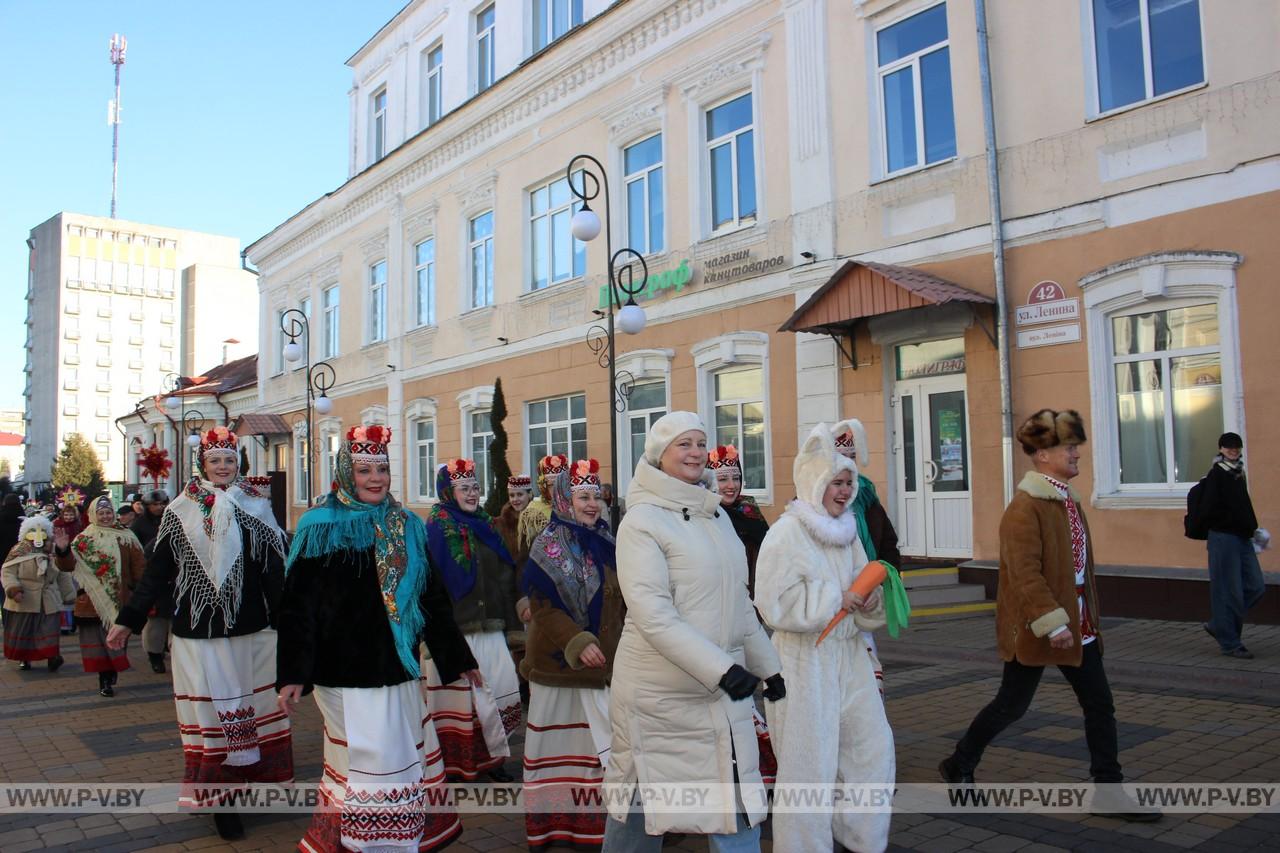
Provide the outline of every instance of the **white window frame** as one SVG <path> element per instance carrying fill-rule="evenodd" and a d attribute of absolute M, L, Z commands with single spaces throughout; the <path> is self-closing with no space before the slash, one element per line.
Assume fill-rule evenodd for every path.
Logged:
<path fill-rule="evenodd" d="M 371 166 L 385 157 L 387 152 L 387 138 L 388 124 L 387 117 L 388 91 L 385 84 L 372 93 L 369 102 L 369 149 L 370 153 L 369 162 Z"/>
<path fill-rule="evenodd" d="M 698 400 L 698 413 L 714 434 L 715 395 L 713 378 L 717 372 L 728 368 L 752 366 L 759 366 L 762 370 L 764 414 L 766 426 L 770 423 L 772 414 L 769 336 L 764 332 L 738 331 L 699 342 L 692 347 L 697 382 Z M 744 493 L 755 497 L 760 505 L 769 506 L 773 504 L 775 487 L 772 447 L 772 431 L 766 427 L 764 435 L 765 449 L 765 489 L 744 489 Z"/>
<path fill-rule="evenodd" d="M 495 304 L 495 286 L 493 265 L 496 260 L 494 247 L 496 231 L 496 218 L 494 208 L 490 207 L 465 218 L 466 235 L 466 257 L 468 305 L 471 309 L 488 307 Z M 485 301 L 477 300 L 476 285 L 476 273 L 474 259 L 476 249 L 488 243 L 485 255 L 485 282 L 484 286 L 487 291 Z M 491 218 L 491 230 L 488 236 L 477 239 L 472 238 L 475 222 L 486 215 Z"/>
<path fill-rule="evenodd" d="M 631 185 L 638 182 L 644 182 L 644 247 L 640 254 L 646 255 L 659 254 L 667 250 L 666 234 L 669 208 L 665 184 L 666 172 L 665 168 L 666 140 L 663 135 L 663 130 L 659 130 L 643 135 L 620 147 L 620 161 L 623 178 L 623 189 L 620 205 L 623 212 L 624 232 L 630 242 L 631 227 L 629 199 L 629 190 Z M 657 162 L 632 173 L 626 172 L 626 151 L 630 148 L 655 138 L 659 138 L 660 157 Z M 658 180 L 658 191 L 661 197 L 663 206 L 663 224 L 662 233 L 657 235 L 663 245 L 654 249 L 653 243 L 654 237 L 650 229 L 651 212 L 650 205 L 652 173 L 662 169 L 662 176 Z M 757 187 L 757 210 L 759 207 L 759 193 Z"/>
<path fill-rule="evenodd" d="M 321 418 L 315 423 L 318 439 L 320 477 L 315 486 L 314 496 L 326 493 L 336 476 L 338 454 L 341 443 L 342 423 L 340 418 L 334 417 Z"/>
<path fill-rule="evenodd" d="M 1080 0 L 1082 7 L 1081 12 L 1082 36 L 1085 58 L 1084 79 L 1086 87 L 1087 120 L 1099 119 L 1186 93 L 1207 86 L 1210 73 L 1204 21 L 1205 13 L 1204 2 L 1198 3 L 1201 59 L 1203 75 L 1201 81 L 1165 93 L 1155 94 L 1151 53 L 1149 0 L 1140 0 L 1139 14 L 1141 19 L 1144 83 L 1145 98 L 1102 111 L 1100 103 L 1096 30 L 1092 0 Z"/>
<path fill-rule="evenodd" d="M 491 412 L 494 388 L 491 384 L 487 386 L 477 386 L 460 393 L 456 398 L 459 406 L 460 418 L 460 449 L 459 458 L 471 458 L 472 432 L 471 415 L 475 413 Z M 487 495 L 486 484 L 481 482 L 482 495 Z"/>
<path fill-rule="evenodd" d="M 439 499 L 435 492 L 435 475 L 442 458 L 440 452 L 440 432 L 436 401 L 431 398 L 418 398 L 406 405 L 404 414 L 406 426 L 407 448 L 408 489 L 409 502 L 415 504 L 430 504 Z M 432 462 L 428 470 L 428 482 L 424 483 L 420 481 L 418 458 L 421 443 L 417 437 L 417 424 L 430 422 L 434 426 L 433 438 L 429 440 L 431 446 Z"/>
<path fill-rule="evenodd" d="M 1094 480 L 1093 505 L 1102 508 L 1178 509 L 1184 507 L 1186 495 L 1193 483 L 1122 485 L 1119 481 L 1119 453 L 1112 350 L 1111 317 L 1129 314 L 1139 307 L 1155 310 L 1194 303 L 1217 302 L 1218 308 L 1224 430 L 1245 434 L 1235 270 L 1243 259 L 1231 252 L 1157 253 L 1120 262 L 1081 279 L 1089 341 L 1091 419 Z"/>
<path fill-rule="evenodd" d="M 471 17 L 472 47 L 471 51 L 473 70 L 473 94 L 479 94 L 492 87 L 497 80 L 496 67 L 496 0 L 479 6 Z M 479 29 L 480 19 L 488 11 L 493 11 L 493 23 L 483 29 Z M 487 63 L 482 55 L 487 41 Z M 488 75 L 487 83 L 485 79 L 486 70 Z"/>
<path fill-rule="evenodd" d="M 414 242 L 412 247 L 414 268 L 414 297 L 415 327 L 436 326 L 437 312 L 436 275 L 436 262 L 438 247 L 433 234 Z M 425 263 L 419 263 L 419 248 L 427 243 L 432 243 L 432 260 Z M 424 320 L 423 299 L 423 275 L 427 276 L 429 306 Z"/>
<path fill-rule="evenodd" d="M 549 455 L 557 451 L 551 445 L 550 431 L 554 426 L 565 427 L 569 434 L 569 448 L 563 452 L 571 461 L 576 461 L 573 451 L 572 424 L 579 423 L 583 425 L 585 437 L 588 424 L 586 392 L 580 391 L 526 401 L 524 407 L 523 441 L 524 458 L 530 460 L 540 459 L 542 455 Z M 549 405 L 554 400 L 565 400 L 568 417 L 562 420 L 552 421 L 548 419 L 538 424 L 531 423 L 532 414 L 530 410 L 534 405 L 543 404 Z M 536 454 L 532 446 L 531 433 L 534 428 L 546 429 L 547 433 L 547 454 Z M 580 419 L 572 417 L 572 401 L 574 397 L 583 397 L 583 415 Z M 589 455 L 589 438 L 586 438 L 588 451 Z M 536 466 L 531 461 L 531 468 Z"/>
<path fill-rule="evenodd" d="M 322 306 L 322 336 L 321 358 L 334 358 L 339 356 L 341 348 L 341 326 L 340 322 L 341 298 L 340 284 L 335 283 L 321 290 Z M 331 305 L 327 304 L 328 296 L 331 292 L 335 294 L 335 302 Z"/>
<path fill-rule="evenodd" d="M 546 48 L 582 24 L 584 17 L 584 0 L 564 0 L 568 8 L 568 20 L 567 27 L 559 33 L 555 32 L 554 13 L 555 0 L 530 0 L 531 53 L 536 53 Z M 539 6 L 542 10 L 544 30 L 540 35 L 537 25 Z"/>
<path fill-rule="evenodd" d="M 665 412 L 671 412 L 672 362 L 675 356 L 675 349 L 642 349 L 620 354 L 617 361 L 619 375 L 626 373 L 634 378 L 634 386 L 662 380 L 665 387 Z M 628 399 L 626 406 L 617 419 L 620 470 L 613 473 L 619 495 L 625 496 L 636 466 L 639 460 L 631 458 L 630 444 L 629 421 L 633 415 L 651 412 L 650 408 L 633 412 Z"/>
<path fill-rule="evenodd" d="M 755 86 L 751 86 L 709 103 L 701 109 L 697 129 L 702 145 L 701 157 L 703 173 L 705 177 L 704 186 L 705 227 L 708 235 L 716 236 L 756 226 L 762 221 L 760 150 L 760 131 L 758 117 L 759 97 Z M 732 145 L 733 182 L 732 180 L 734 219 L 718 227 L 714 226 L 714 209 L 712 198 L 714 191 L 711 158 L 711 151 L 727 143 Z M 707 116 L 713 110 L 745 95 L 751 98 L 752 121 L 748 126 L 736 128 L 729 133 L 711 140 L 707 139 Z M 756 191 L 756 211 L 748 220 L 740 215 L 738 191 L 740 171 L 738 137 L 748 131 L 752 133 L 753 179 Z"/>
<path fill-rule="evenodd" d="M 874 75 L 875 96 L 873 102 L 878 113 L 876 147 L 879 151 L 879 175 L 886 179 L 903 175 L 955 160 L 958 154 L 958 131 L 956 127 L 955 108 L 954 74 L 951 75 L 952 89 L 951 93 L 953 130 L 955 154 L 926 163 L 925 131 L 920 63 L 922 57 L 947 48 L 950 63 L 950 23 L 948 19 L 948 34 L 946 38 L 884 66 L 879 65 L 878 48 L 878 34 L 910 18 L 947 4 L 943 2 L 919 7 L 875 27 L 871 36 L 872 64 Z M 888 76 L 908 66 L 912 67 L 913 89 L 913 103 L 916 137 L 916 163 L 891 171 L 889 164 L 888 130 L 883 80 Z"/>
<path fill-rule="evenodd" d="M 443 42 L 438 40 L 421 53 L 422 97 L 420 108 L 422 120 L 421 124 L 424 129 L 438 122 L 443 114 Z M 432 57 L 438 53 L 439 57 L 438 63 L 432 67 Z"/>
<path fill-rule="evenodd" d="M 305 348 L 304 357 L 300 359 L 292 365 L 291 369 L 296 371 L 301 369 L 305 366 L 313 352 L 312 344 L 309 333 L 305 335 L 302 335 L 299 344 Z M 307 319 L 308 323 L 308 329 L 312 328 L 310 325 L 312 318 L 312 297 L 308 295 L 300 299 L 298 303 L 299 309 Z"/>
<path fill-rule="evenodd" d="M 367 344 L 383 343 L 387 337 L 387 262 L 385 258 L 370 264 L 367 268 L 368 282 L 368 308 L 366 328 Z M 381 268 L 381 281 L 377 276 Z"/>
<path fill-rule="evenodd" d="M 305 505 L 308 488 L 307 481 L 310 471 L 310 465 L 307 429 L 307 423 L 305 419 L 295 425 L 291 450 L 294 457 L 293 473 L 294 477 L 294 505 Z"/>
<path fill-rule="evenodd" d="M 567 277 L 556 280 L 553 276 L 556 248 L 554 235 L 551 229 L 552 218 L 558 213 L 567 213 L 570 221 L 582 205 L 580 200 L 574 195 L 571 187 L 567 188 L 568 198 L 563 204 L 553 208 L 550 204 L 551 187 L 561 181 L 567 181 L 567 176 L 560 174 L 529 188 L 525 191 L 525 215 L 526 225 L 525 238 L 527 243 L 526 292 L 544 290 L 556 285 L 582 278 L 586 270 L 586 246 L 569 232 L 569 259 L 570 273 Z M 547 255 L 544 260 L 547 265 L 545 284 L 538 286 L 534 267 L 536 255 L 534 249 L 536 242 L 535 230 L 540 220 L 546 220 L 547 236 Z M 546 191 L 548 198 L 547 210 L 540 213 L 533 211 L 534 195 L 540 191 Z M 574 186 L 582 187 L 583 178 L 580 170 L 574 174 L 578 182 Z M 582 262 L 580 270 L 576 265 L 580 254 Z"/>

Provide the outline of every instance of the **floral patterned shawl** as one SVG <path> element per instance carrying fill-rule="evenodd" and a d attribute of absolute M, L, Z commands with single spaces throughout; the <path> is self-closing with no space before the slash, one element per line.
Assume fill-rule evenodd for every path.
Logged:
<path fill-rule="evenodd" d="M 514 567 L 514 560 L 487 513 L 479 506 L 475 512 L 467 512 L 459 506 L 453 494 L 453 485 L 447 469 L 443 464 L 437 471 L 437 493 L 440 499 L 430 510 L 427 520 L 427 547 L 434 567 L 440 572 L 453 601 L 463 599 L 473 590 L 478 574 L 477 543 L 482 543 L 495 553 L 504 562 Z"/>
<path fill-rule="evenodd" d="M 124 552 L 131 548 L 141 551 L 141 546 L 136 536 L 130 531 L 121 527 L 114 517 L 111 525 L 98 524 L 95 511 L 92 520 L 86 528 L 73 539 L 70 546 L 76 565 L 74 576 L 79 585 L 88 595 L 105 627 L 113 624 L 121 606 L 121 566 Z"/>
<path fill-rule="evenodd" d="M 570 616 L 583 629 L 598 635 L 603 596 L 604 569 L 616 566 L 615 543 L 607 522 L 602 517 L 590 528 L 577 522 L 573 515 L 569 472 L 556 475 L 551 486 L 552 520 L 534 542 L 523 575 L 524 592 L 536 591 Z"/>

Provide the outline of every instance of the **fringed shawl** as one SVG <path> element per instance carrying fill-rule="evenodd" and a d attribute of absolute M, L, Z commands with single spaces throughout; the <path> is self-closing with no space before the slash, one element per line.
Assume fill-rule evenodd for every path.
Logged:
<path fill-rule="evenodd" d="M 605 569 L 616 565 L 615 543 L 607 523 L 601 517 L 592 528 L 579 523 L 573 518 L 570 476 L 566 471 L 557 475 L 551 487 L 553 512 L 551 521 L 534 542 L 522 578 L 525 595 L 534 589 L 553 605 L 567 614 L 583 629 L 598 635 L 602 608 Z"/>

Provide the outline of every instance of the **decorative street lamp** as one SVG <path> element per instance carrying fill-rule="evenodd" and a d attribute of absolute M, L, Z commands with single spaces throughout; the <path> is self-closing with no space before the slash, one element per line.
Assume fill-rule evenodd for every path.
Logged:
<path fill-rule="evenodd" d="M 620 248 L 615 254 L 612 248 L 610 220 L 611 210 L 607 171 L 596 157 L 580 153 L 572 158 L 567 168 L 567 178 L 570 189 L 583 204 L 572 219 L 570 229 L 576 239 L 586 242 L 596 239 L 601 231 L 601 220 L 589 204 L 603 192 L 604 228 L 606 244 L 609 303 L 605 312 L 606 326 L 594 325 L 588 330 L 586 340 L 601 366 L 608 369 L 610 394 L 610 489 L 614 496 L 610 510 L 610 524 L 616 535 L 620 513 L 620 496 L 617 489 L 618 457 L 618 414 L 624 411 L 635 379 L 625 370 L 620 384 L 616 365 L 615 312 L 618 308 L 617 327 L 627 334 L 637 334 L 643 330 L 647 320 L 643 308 L 636 304 L 634 297 L 646 289 L 648 276 L 647 265 L 642 255 L 629 247 Z M 583 168 L 578 170 L 582 187 L 574 185 L 575 164 L 584 160 L 590 162 L 596 169 Z M 634 268 L 637 263 L 641 272 L 637 281 Z"/>
<path fill-rule="evenodd" d="M 336 372 L 326 360 L 312 365 L 310 361 L 310 346 L 309 319 L 301 309 L 291 308 L 282 313 L 280 321 L 280 330 L 290 338 L 283 348 L 282 354 L 286 361 L 294 364 L 303 359 L 306 379 L 306 445 L 307 449 L 305 486 L 307 507 L 311 506 L 313 495 L 313 470 L 319 454 L 313 440 L 314 430 L 313 411 L 325 416 L 332 411 L 333 405 L 326 392 L 336 384 Z M 302 337 L 303 343 L 299 344 L 297 338 Z"/>
<path fill-rule="evenodd" d="M 206 419 L 198 410 L 184 413 L 182 420 L 183 429 L 187 433 L 186 442 L 188 450 L 181 454 L 189 461 L 192 476 L 198 476 L 195 462 L 192 455 L 199 446 L 201 441 L 201 434 Z"/>
<path fill-rule="evenodd" d="M 183 438 L 182 423 L 185 419 L 185 398 L 180 393 L 185 386 L 184 378 L 178 374 L 170 372 L 163 378 L 163 408 L 168 411 L 162 412 L 173 428 L 174 434 L 174 451 L 178 492 L 183 488 L 183 459 L 186 454 L 180 449 Z M 177 422 L 169 413 L 180 413 Z"/>

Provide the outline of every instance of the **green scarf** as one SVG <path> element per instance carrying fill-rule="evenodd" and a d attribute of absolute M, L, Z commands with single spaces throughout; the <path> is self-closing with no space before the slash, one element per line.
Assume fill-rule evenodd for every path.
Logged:
<path fill-rule="evenodd" d="M 907 626 L 911 610 L 910 604 L 903 584 L 898 569 L 885 561 L 879 560 L 887 569 L 886 577 L 881 586 L 884 598 L 887 628 L 890 636 L 896 638 L 902 628 Z M 878 503 L 878 497 L 873 483 L 863 475 L 858 474 L 858 490 L 851 508 L 857 524 L 859 539 L 863 544 L 868 560 L 877 560 L 876 551 L 871 538 L 866 518 L 866 514 L 869 508 Z"/>

